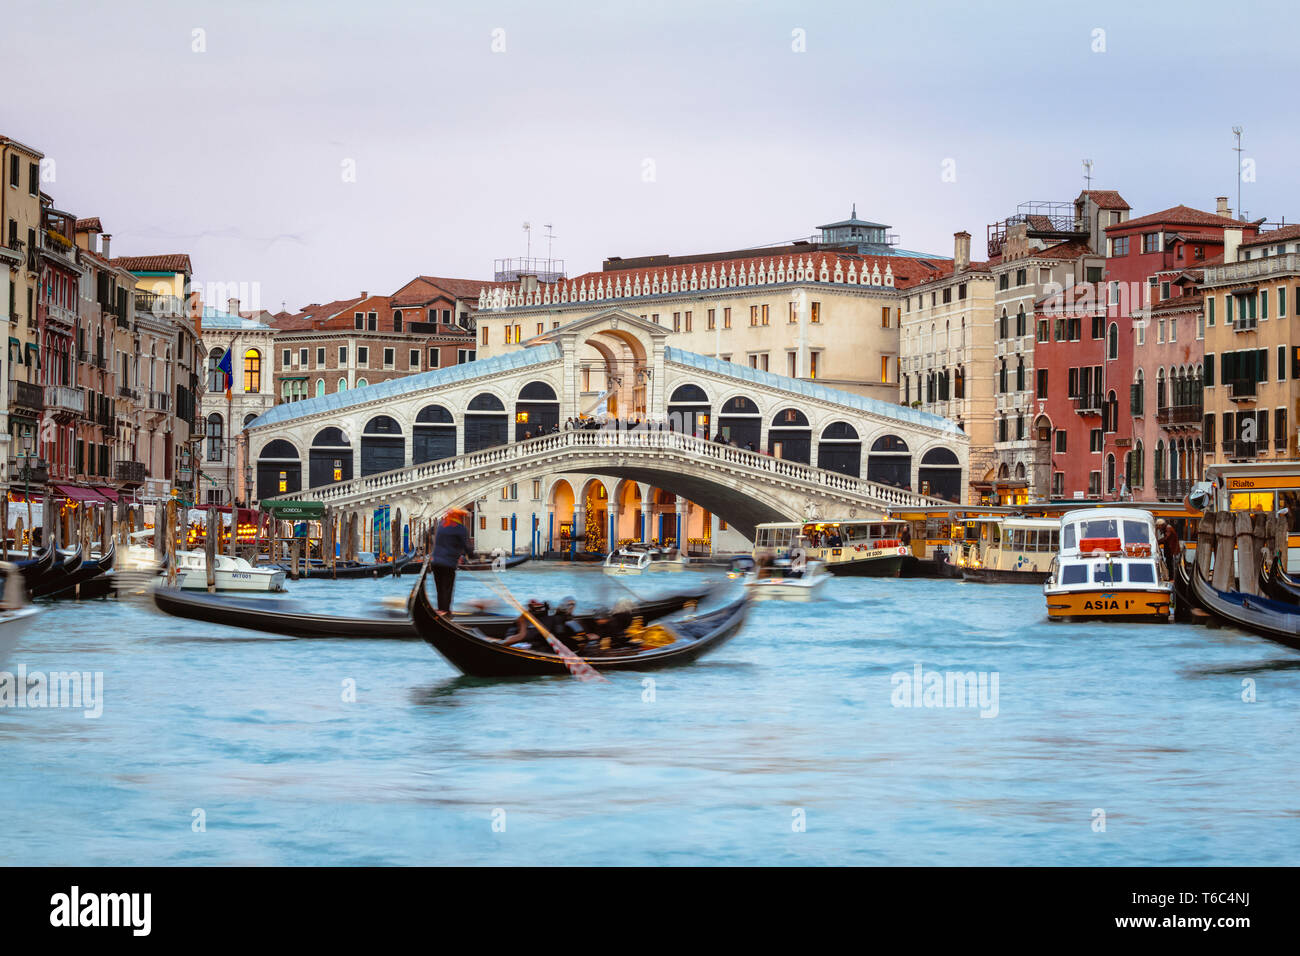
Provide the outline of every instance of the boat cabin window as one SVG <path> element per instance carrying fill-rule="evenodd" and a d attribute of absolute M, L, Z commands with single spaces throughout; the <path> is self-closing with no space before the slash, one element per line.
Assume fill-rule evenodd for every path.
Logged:
<path fill-rule="evenodd" d="M 1063 532 L 1064 536 L 1064 548 L 1069 549 L 1073 549 L 1076 545 L 1076 529 L 1075 525 L 1071 524 L 1065 527 Z"/>
<path fill-rule="evenodd" d="M 1076 564 L 1067 564 L 1062 568 L 1061 575 L 1061 583 L 1066 585 L 1073 584 L 1082 584 L 1087 582 L 1087 569 L 1086 565 Z"/>
<path fill-rule="evenodd" d="M 1093 566 L 1093 582 L 1107 584 L 1121 583 L 1124 579 L 1123 564 L 1117 563 L 1099 562 Z"/>
<path fill-rule="evenodd" d="M 1081 538 L 1088 539 L 1110 539 L 1119 537 L 1118 522 L 1114 519 L 1089 519 L 1079 523 L 1081 527 Z"/>
<path fill-rule="evenodd" d="M 1150 544 L 1149 527 L 1144 521 L 1123 520 L 1124 544 Z"/>
<path fill-rule="evenodd" d="M 1155 569 L 1153 564 L 1142 562 L 1135 562 L 1128 565 L 1128 578 L 1130 582 L 1137 583 L 1154 583 L 1155 579 Z"/>

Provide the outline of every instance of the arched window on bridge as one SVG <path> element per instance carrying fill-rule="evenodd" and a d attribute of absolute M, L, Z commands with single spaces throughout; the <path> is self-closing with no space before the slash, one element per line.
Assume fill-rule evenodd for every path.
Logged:
<path fill-rule="evenodd" d="M 470 401 L 465 417 L 465 452 L 469 453 L 483 449 L 506 444 L 508 440 L 508 429 L 506 409 L 501 400 L 492 394 L 484 392 L 477 395 Z"/>
<path fill-rule="evenodd" d="M 950 449 L 943 447 L 929 449 L 922 457 L 918 474 L 919 492 L 957 502 L 961 500 L 961 466 L 957 455 Z"/>
<path fill-rule="evenodd" d="M 911 457 L 908 447 L 904 441 L 896 435 L 887 434 L 879 437 L 873 442 L 868 458 L 868 479 L 882 484 L 911 489 Z"/>
<path fill-rule="evenodd" d="M 331 426 L 322 429 L 314 436 L 309 453 L 309 488 L 316 488 L 337 482 L 350 480 L 353 476 L 353 453 L 349 442 L 340 428 Z"/>
<path fill-rule="evenodd" d="M 519 441 L 529 437 L 535 437 L 555 431 L 559 418 L 559 401 L 554 389 L 545 382 L 536 381 L 526 384 L 520 391 L 515 406 L 515 440 Z"/>
<path fill-rule="evenodd" d="M 775 458 L 807 464 L 811 462 L 811 431 L 808 420 L 802 411 L 795 408 L 786 408 L 777 413 L 770 424 L 768 436 L 768 452 Z"/>
<path fill-rule="evenodd" d="M 447 408 L 439 405 L 430 405 L 421 409 L 416 418 L 413 430 L 413 465 L 452 457 L 456 455 L 456 428 L 453 416 Z"/>
<path fill-rule="evenodd" d="M 722 405 L 719 415 L 719 429 L 724 439 L 743 449 L 758 450 L 760 446 L 761 428 L 761 418 L 758 406 L 752 399 L 744 396 L 737 396 L 730 399 Z"/>
<path fill-rule="evenodd" d="M 671 395 L 668 410 L 669 427 L 673 430 L 703 437 L 713 437 L 711 430 L 711 409 L 707 395 L 701 387 L 693 384 L 684 384 L 676 388 Z"/>
<path fill-rule="evenodd" d="M 360 471 L 362 477 L 401 468 L 405 465 L 405 443 L 399 423 L 394 419 L 385 415 L 378 415 L 367 422 L 361 440 Z"/>
<path fill-rule="evenodd" d="M 281 438 L 270 442 L 260 453 L 257 462 L 257 493 L 259 499 L 301 491 L 302 470 L 299 454 L 291 443 Z"/>
<path fill-rule="evenodd" d="M 820 436 L 817 467 L 855 477 L 861 477 L 861 442 L 855 428 L 848 423 L 840 421 L 831 423 L 824 428 Z"/>

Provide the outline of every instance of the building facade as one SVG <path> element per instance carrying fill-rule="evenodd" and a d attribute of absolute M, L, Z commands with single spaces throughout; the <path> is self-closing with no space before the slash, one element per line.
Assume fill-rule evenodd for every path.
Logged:
<path fill-rule="evenodd" d="M 1297 317 L 1297 298 L 1300 294 L 1300 226 L 1288 226 L 1255 235 L 1234 228 L 1226 231 L 1222 261 L 1205 265 L 1202 286 L 1205 312 L 1203 438 L 1206 463 L 1300 458 L 1296 432 L 1300 409 L 1300 321 Z"/>

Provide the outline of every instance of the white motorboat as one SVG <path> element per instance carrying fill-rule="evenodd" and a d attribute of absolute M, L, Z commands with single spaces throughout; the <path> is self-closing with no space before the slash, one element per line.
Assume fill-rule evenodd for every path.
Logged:
<path fill-rule="evenodd" d="M 11 654 L 24 632 L 28 630 L 41 609 L 27 603 L 23 578 L 16 565 L 4 561 L 0 565 L 5 577 L 3 602 L 0 602 L 0 668 L 4 667 Z"/>
<path fill-rule="evenodd" d="M 215 559 L 215 586 L 218 591 L 241 591 L 270 592 L 283 590 L 286 573 L 282 568 L 268 567 L 255 567 L 243 558 L 218 555 Z M 182 589 L 207 590 L 207 568 L 205 552 L 193 551 L 184 551 L 176 553 L 176 585 Z"/>
<path fill-rule="evenodd" d="M 633 544 L 611 552 L 604 562 L 603 571 L 608 574 L 639 574 L 652 571 L 682 571 L 689 563 L 688 557 L 676 549 L 669 549 Z"/>
<path fill-rule="evenodd" d="M 744 585 L 747 593 L 756 600 L 812 601 L 831 575 L 827 570 L 823 562 L 814 560 L 801 562 L 779 559 L 772 563 L 761 566 L 746 575 Z"/>

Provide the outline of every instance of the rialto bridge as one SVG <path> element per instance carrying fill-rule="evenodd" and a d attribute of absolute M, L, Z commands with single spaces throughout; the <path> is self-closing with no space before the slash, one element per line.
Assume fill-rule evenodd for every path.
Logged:
<path fill-rule="evenodd" d="M 474 508 L 476 547 L 555 548 L 558 534 L 581 528 L 604 540 L 708 539 L 720 526 L 750 538 L 761 521 L 876 514 L 894 505 L 959 501 L 968 479 L 968 438 L 953 422 L 930 414 L 670 347 L 667 329 L 620 310 L 607 310 L 564 325 L 495 357 L 275 407 L 248 425 L 245 436 L 259 500 L 276 497 L 321 501 L 334 512 L 367 514 L 389 505 L 405 517 L 428 518 L 454 506 Z M 582 416 L 603 418 L 604 428 L 566 428 Z"/>

